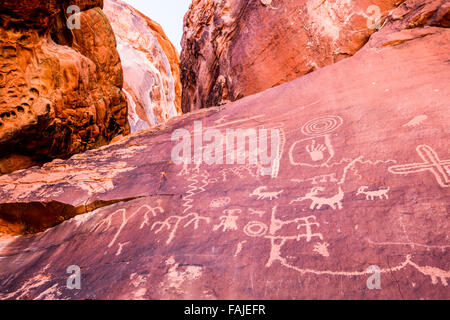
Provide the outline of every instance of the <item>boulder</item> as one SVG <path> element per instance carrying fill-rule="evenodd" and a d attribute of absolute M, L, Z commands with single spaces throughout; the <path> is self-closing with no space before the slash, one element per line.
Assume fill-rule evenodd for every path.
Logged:
<path fill-rule="evenodd" d="M 161 26 L 132 7 L 119 0 L 105 0 L 104 12 L 108 17 L 117 39 L 119 53 L 121 57 L 124 74 L 124 91 L 127 97 L 129 109 L 128 114 L 131 132 L 149 128 L 164 122 L 173 117 L 181 114 L 181 89 L 179 59 L 178 53 L 163 31 Z"/>
<path fill-rule="evenodd" d="M 69 1 L 1 1 L 0 10 L 0 174 L 6 173 L 57 158 L 67 158 L 74 154 L 109 143 L 115 136 L 129 132 L 127 120 L 127 106 L 125 96 L 122 92 L 123 76 L 114 34 L 101 8 L 103 1 L 71 1 L 81 10 L 78 14 L 69 7 Z M 13 161 L 19 157 L 22 161 Z"/>

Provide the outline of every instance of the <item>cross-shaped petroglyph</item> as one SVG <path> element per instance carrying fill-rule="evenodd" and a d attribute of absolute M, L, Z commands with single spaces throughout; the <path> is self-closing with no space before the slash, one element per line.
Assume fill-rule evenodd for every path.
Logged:
<path fill-rule="evenodd" d="M 199 222 L 202 221 L 206 222 L 208 224 L 210 223 L 211 219 L 208 217 L 199 216 L 198 213 L 191 213 L 184 216 L 169 216 L 166 220 L 162 221 L 157 221 L 152 225 L 151 230 L 155 229 L 155 234 L 157 234 L 165 228 L 170 231 L 169 236 L 166 242 L 167 245 L 171 243 L 174 238 L 177 231 L 180 225 L 184 221 L 189 220 L 183 226 L 183 229 L 194 223 L 194 230 L 197 230 L 199 226 Z"/>
<path fill-rule="evenodd" d="M 436 152 L 430 146 L 426 145 L 420 145 L 415 149 L 424 162 L 422 163 L 415 163 L 403 165 L 398 165 L 387 168 L 389 169 L 387 170 L 393 174 L 402 174 L 404 175 L 429 171 L 435 176 L 436 180 L 441 187 L 450 187 L 450 160 L 441 160 L 438 156 Z"/>

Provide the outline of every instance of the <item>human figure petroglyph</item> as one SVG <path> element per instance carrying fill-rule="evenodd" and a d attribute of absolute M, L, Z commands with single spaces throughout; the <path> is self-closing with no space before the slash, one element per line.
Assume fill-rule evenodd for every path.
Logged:
<path fill-rule="evenodd" d="M 228 231 L 233 231 L 238 230 L 237 221 L 239 217 L 235 215 L 240 213 L 243 211 L 240 209 L 227 209 L 229 210 L 224 210 L 225 216 L 222 216 L 218 219 L 220 219 L 220 223 L 218 225 L 214 226 L 213 231 L 218 231 L 221 227 L 223 232 Z"/>
<path fill-rule="evenodd" d="M 144 220 L 141 225 L 140 228 L 141 230 L 144 226 L 148 225 L 147 226 L 149 225 L 149 214 L 150 214 L 154 217 L 156 217 L 160 212 L 160 214 L 164 213 L 164 209 L 163 208 L 159 206 L 154 208 L 147 205 L 143 205 L 139 210 L 143 208 L 146 208 L 147 210 L 144 214 Z"/>
<path fill-rule="evenodd" d="M 271 221 L 270 225 L 269 230 L 270 235 L 274 235 L 281 229 L 285 226 L 293 223 L 297 224 L 297 230 L 301 230 L 303 226 L 305 228 L 305 232 L 294 236 L 284 236 L 285 238 L 290 239 L 296 239 L 298 242 L 302 238 L 306 238 L 306 242 L 310 242 L 312 238 L 317 237 L 322 240 L 323 238 L 322 234 L 318 233 L 312 233 L 312 227 L 320 227 L 320 224 L 316 221 L 316 217 L 312 216 L 297 218 L 289 220 L 281 220 L 276 217 L 278 206 L 273 206 L 271 216 Z"/>
<path fill-rule="evenodd" d="M 357 195 L 361 195 L 362 194 L 366 196 L 366 200 L 374 200 L 375 198 L 379 198 L 380 200 L 385 199 L 389 199 L 388 191 L 389 192 L 390 191 L 390 187 L 384 188 L 386 189 L 380 189 L 375 191 L 371 191 L 367 190 L 370 188 L 367 186 L 362 186 L 358 189 L 357 194 Z"/>
<path fill-rule="evenodd" d="M 342 201 L 343 201 L 345 195 L 341 187 L 339 185 L 339 190 L 337 194 L 330 198 L 320 197 L 317 195 L 321 192 L 325 191 L 325 188 L 321 187 L 315 187 L 310 190 L 304 197 L 301 197 L 291 201 L 290 204 L 294 204 L 294 203 L 308 200 L 312 201 L 310 208 L 311 210 L 320 209 L 326 204 L 334 210 L 339 209 L 339 210 L 343 209 Z"/>
<path fill-rule="evenodd" d="M 435 176 L 436 180 L 441 187 L 450 187 L 450 160 L 441 160 L 433 148 L 427 145 L 420 145 L 415 149 L 424 162 L 420 163 L 415 163 L 403 165 L 399 165 L 393 166 L 388 168 L 388 171 L 393 174 L 402 175 L 406 175 L 414 173 L 426 172 L 426 171 L 430 172 Z"/>
<path fill-rule="evenodd" d="M 194 230 L 198 229 L 200 221 L 203 221 L 208 224 L 211 222 L 211 218 L 201 216 L 197 213 L 192 212 L 184 216 L 169 216 L 166 220 L 162 221 L 158 221 L 153 224 L 151 228 L 152 232 L 155 228 L 155 235 L 166 229 L 170 231 L 169 236 L 166 242 L 167 245 L 171 243 L 175 236 L 180 224 L 185 220 L 191 219 L 185 223 L 183 227 L 184 228 L 188 227 L 189 225 L 194 224 Z"/>
<path fill-rule="evenodd" d="M 266 192 L 265 190 L 269 189 L 265 186 L 263 186 L 256 188 L 250 195 L 250 197 L 252 197 L 256 196 L 258 200 L 263 200 L 270 199 L 268 200 L 278 199 L 281 194 L 284 190 L 283 190 L 276 192 Z"/>
<path fill-rule="evenodd" d="M 125 227 L 131 219 L 140 213 L 143 213 L 144 217 L 144 221 L 141 225 L 141 230 L 144 225 L 148 223 L 148 214 L 152 213 L 152 216 L 156 216 L 158 213 L 163 213 L 164 209 L 159 206 L 154 208 L 148 205 L 143 205 L 127 217 L 127 209 L 119 209 L 114 212 L 103 219 L 93 227 L 92 231 L 96 230 L 102 226 L 106 226 L 104 230 L 108 230 L 112 224 L 112 220 L 114 216 L 119 215 L 122 219 L 121 223 L 112 240 L 108 245 L 109 248 L 113 246 L 119 236 Z M 144 209 L 144 211 L 140 210 Z"/>

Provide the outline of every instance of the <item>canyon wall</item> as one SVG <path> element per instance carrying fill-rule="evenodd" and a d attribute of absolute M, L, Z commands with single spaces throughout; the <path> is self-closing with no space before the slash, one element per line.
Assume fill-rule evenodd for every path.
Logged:
<path fill-rule="evenodd" d="M 123 77 L 119 54 L 116 49 L 116 41 L 110 25 L 102 10 L 103 1 L 86 0 L 72 1 L 37 1 L 33 0 L 17 1 L 1 0 L 0 5 L 0 174 L 27 167 L 55 158 L 66 158 L 71 155 L 109 143 L 114 137 L 130 132 L 127 120 L 127 106 L 125 96 L 122 92 Z M 76 13 L 70 5 L 76 5 L 82 12 Z"/>
<path fill-rule="evenodd" d="M 448 1 L 425 1 L 408 0 L 390 13 L 381 29 L 354 55 L 295 80 L 226 105 L 197 111 L 148 130 L 130 135 L 107 146 L 52 163 L 0 176 L 0 299 L 362 299 L 450 299 L 450 232 L 449 207 L 450 189 L 449 114 L 450 80 L 450 7 Z M 278 146 L 270 163 L 250 163 L 250 153 L 246 152 L 245 163 L 177 164 L 170 155 L 178 143 L 172 140 L 174 131 L 181 129 L 187 142 L 200 135 L 194 121 L 200 121 L 205 129 L 216 129 L 220 138 L 230 129 L 265 129 L 275 132 L 273 145 Z M 81 288 L 72 290 L 67 287 L 67 268 L 74 265 L 81 268 Z M 267 143 L 251 151 L 267 152 Z M 376 290 L 374 278 L 379 275 L 381 290 Z M 203 147 L 211 147 L 205 138 Z"/>
<path fill-rule="evenodd" d="M 367 41 L 369 37 L 384 21 L 385 17 L 401 0 L 263 0 L 194 0 L 184 20 L 185 33 L 182 42 L 181 62 L 183 91 L 182 105 L 184 112 L 227 103 L 281 84 L 302 76 L 317 69 L 351 56 L 359 50 Z"/>
<path fill-rule="evenodd" d="M 181 89 L 179 59 L 179 55 L 174 47 L 165 34 L 160 25 L 125 3 L 119 0 L 105 0 L 104 12 L 109 19 L 116 36 L 118 44 L 118 50 L 121 57 L 124 74 L 124 91 L 127 97 L 129 109 L 128 114 L 130 126 L 132 132 L 148 128 L 164 122 L 173 117 L 181 114 Z"/>

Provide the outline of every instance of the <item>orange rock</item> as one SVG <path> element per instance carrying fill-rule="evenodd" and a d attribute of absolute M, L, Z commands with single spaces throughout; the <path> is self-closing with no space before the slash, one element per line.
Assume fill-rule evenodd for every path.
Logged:
<path fill-rule="evenodd" d="M 118 43 L 118 50 L 121 57 L 124 73 L 124 91 L 128 99 L 129 111 L 129 121 L 132 131 L 142 130 L 164 122 L 173 117 L 181 114 L 181 84 L 180 77 L 179 56 L 175 48 L 168 39 L 161 27 L 156 23 L 135 9 L 120 0 L 106 0 L 104 10 L 110 21 L 116 35 Z"/>
<path fill-rule="evenodd" d="M 66 3 L 60 4 L 56 1 L 24 1 L 26 8 L 15 2 L 2 2 L 0 11 L 4 22 L 0 29 L 0 159 L 13 154 L 28 157 L 31 162 L 39 162 L 54 158 L 63 158 L 109 142 L 116 135 L 128 132 L 126 99 L 121 90 L 123 81 L 120 59 L 116 49 L 115 37 L 107 19 L 99 7 L 88 9 L 103 4 L 102 1 L 74 1 L 83 9 L 87 9 L 79 13 L 81 29 L 68 30 L 62 8 L 67 7 Z M 18 27 L 22 18 L 25 25 L 35 23 L 33 28 Z"/>

